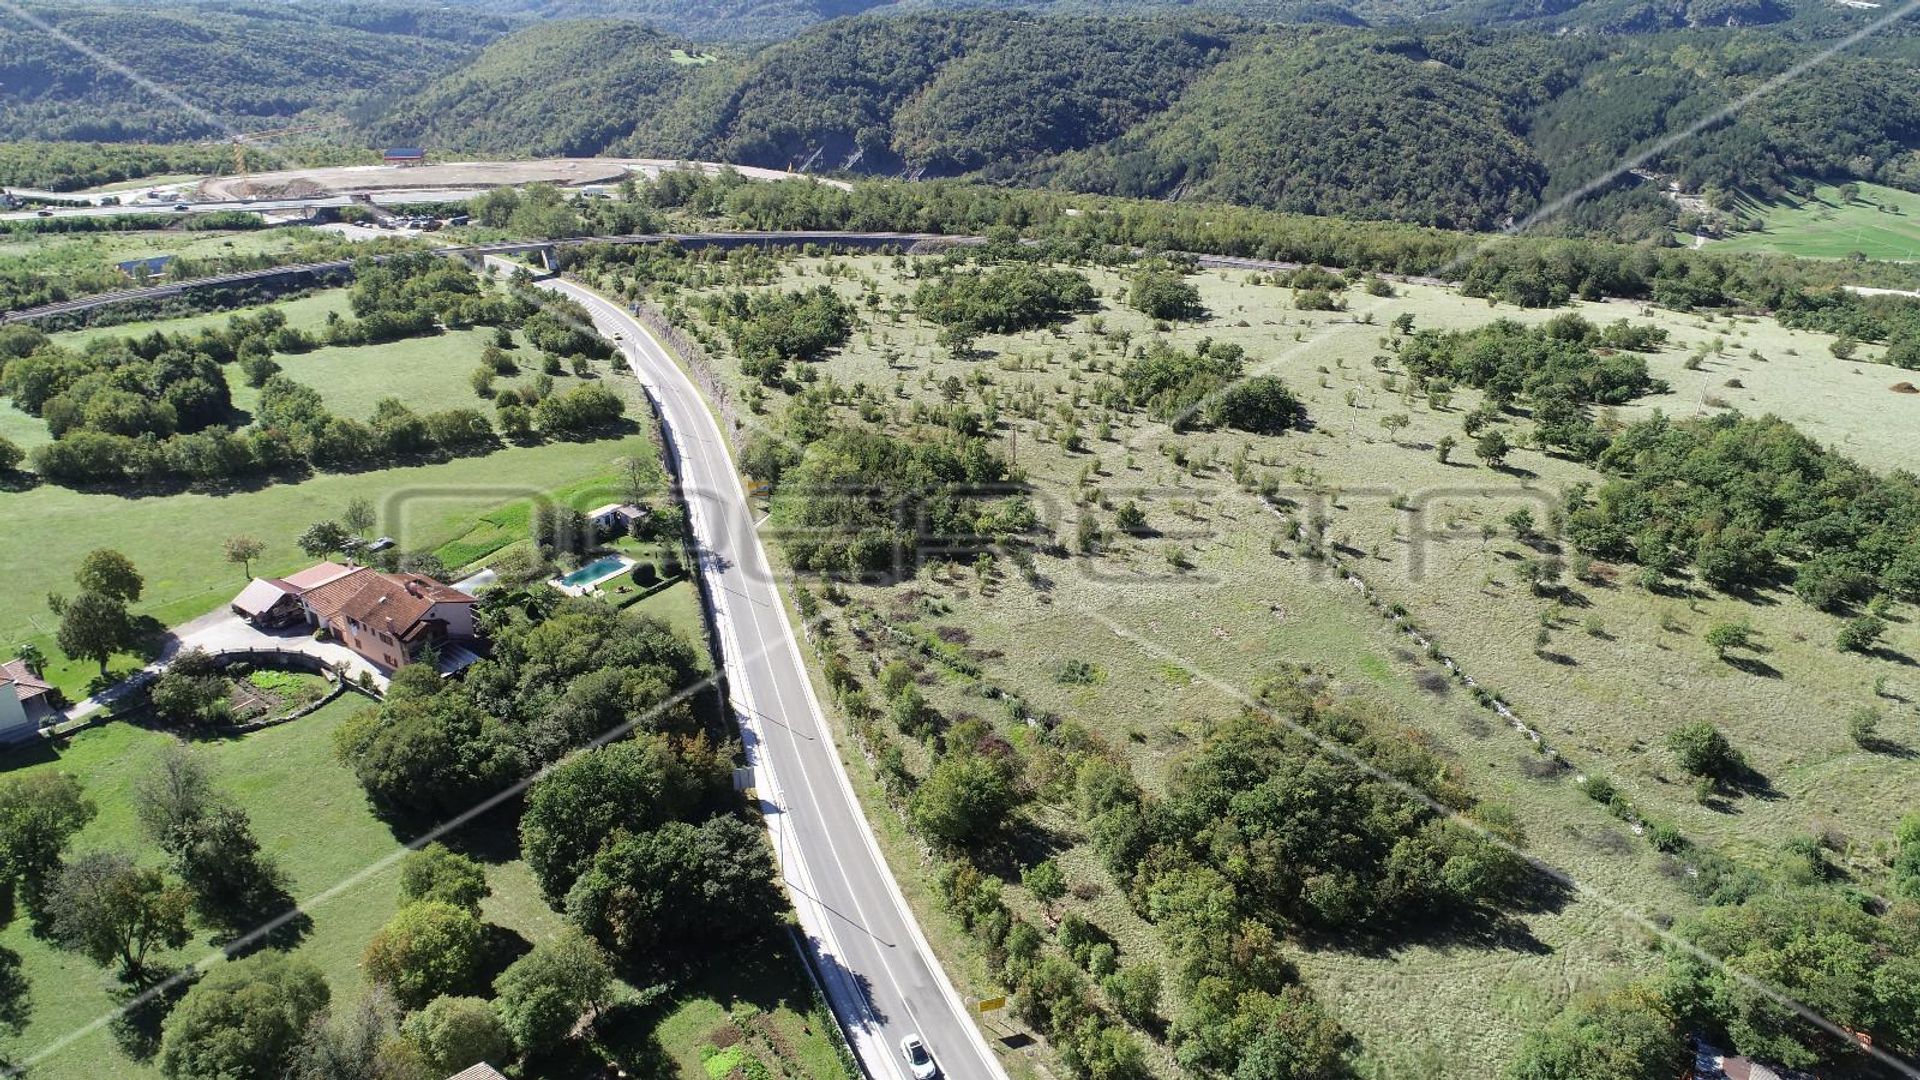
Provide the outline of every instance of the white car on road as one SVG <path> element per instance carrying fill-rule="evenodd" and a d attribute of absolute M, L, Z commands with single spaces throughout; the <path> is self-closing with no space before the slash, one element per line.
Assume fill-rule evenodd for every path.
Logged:
<path fill-rule="evenodd" d="M 915 1033 L 904 1036 L 900 1042 L 901 1053 L 908 1064 L 914 1080 L 931 1080 L 938 1075 L 938 1068 L 919 1035 Z"/>

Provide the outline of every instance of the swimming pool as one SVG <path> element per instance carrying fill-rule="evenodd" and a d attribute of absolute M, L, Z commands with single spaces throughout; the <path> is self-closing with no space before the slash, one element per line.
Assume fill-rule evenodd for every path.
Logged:
<path fill-rule="evenodd" d="M 563 576 L 560 580 L 563 585 L 572 588 L 585 586 L 614 575 L 627 568 L 632 563 L 623 556 L 611 555 L 599 559 Z"/>

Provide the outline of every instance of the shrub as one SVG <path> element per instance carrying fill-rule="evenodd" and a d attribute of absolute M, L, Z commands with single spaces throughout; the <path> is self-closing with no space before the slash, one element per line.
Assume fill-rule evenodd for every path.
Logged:
<path fill-rule="evenodd" d="M 400 894 L 404 905 L 424 901 L 439 901 L 477 913 L 481 901 L 490 894 L 483 867 L 470 857 L 453 852 L 440 843 L 436 842 L 406 857 L 401 866 Z"/>
<path fill-rule="evenodd" d="M 480 1062 L 507 1062 L 516 1055 L 516 1046 L 491 1004 L 478 997 L 443 996 L 431 1000 L 424 1008 L 408 1017 L 402 1027 L 403 1037 L 417 1049 L 422 1059 L 440 1076 L 450 1076 Z"/>
<path fill-rule="evenodd" d="M 1717 728 L 1705 721 L 1697 721 L 1682 726 L 1669 734 L 1667 741 L 1682 769 L 1693 775 L 1728 781 L 1736 777 L 1747 767 L 1743 757 Z"/>
<path fill-rule="evenodd" d="M 484 928 L 474 913 L 439 900 L 415 902 L 401 909 L 369 942 L 362 961 L 369 980 L 388 989 L 401 1004 L 416 1009 L 443 993 L 464 991 L 472 986 L 478 974 L 484 947 Z"/>

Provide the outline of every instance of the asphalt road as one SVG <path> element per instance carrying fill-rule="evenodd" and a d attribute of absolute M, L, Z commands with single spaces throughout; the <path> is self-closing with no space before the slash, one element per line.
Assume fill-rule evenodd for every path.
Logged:
<path fill-rule="evenodd" d="M 1006 1074 L 944 973 L 888 870 L 852 789 L 813 691 L 724 436 L 696 387 L 647 329 L 618 305 L 575 283 L 552 278 L 539 284 L 583 303 L 602 335 L 616 339 L 628 362 L 658 404 L 671 456 L 677 466 L 722 649 L 729 690 L 788 892 L 791 896 L 824 988 L 869 1075 L 880 1080 L 911 1080 L 897 1045 L 909 1031 L 921 1034 L 945 1076 L 958 1080 L 1006 1080 Z"/>

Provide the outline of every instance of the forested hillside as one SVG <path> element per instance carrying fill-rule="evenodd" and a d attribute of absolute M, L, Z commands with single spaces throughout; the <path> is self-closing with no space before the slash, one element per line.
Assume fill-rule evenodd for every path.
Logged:
<path fill-rule="evenodd" d="M 759 166 L 922 178 L 961 175 L 1122 195 L 1213 200 L 1295 211 L 1486 230 L 1518 219 L 1817 55 L 1801 30 L 1718 30 L 1623 36 L 1441 27 L 1419 33 L 1348 27 L 1287 27 L 1222 16 L 1100 18 L 981 12 L 840 19 L 759 51 L 723 50 L 692 63 L 697 48 L 615 21 L 544 24 L 497 42 L 479 60 L 386 115 L 372 130 L 376 138 L 499 153 L 612 153 L 703 158 Z M 1920 181 L 1920 79 L 1897 38 L 1866 55 L 1835 55 L 1738 114 L 1647 160 L 1647 168 L 1720 202 L 1737 190 L 1764 199 L 1820 181 L 1867 179 L 1909 188 Z M 1653 187 L 1623 176 L 1551 228 L 1640 239 L 1670 236 L 1682 210 Z"/>
<path fill-rule="evenodd" d="M 770 50 L 745 71 L 705 150 L 742 163 L 782 167 L 821 153 L 817 167 L 951 175 L 981 168 L 1005 174 L 1038 157 L 1084 147 L 1119 135 L 1140 119 L 1172 104 L 1190 79 L 1224 52 L 1238 26 L 1196 20 L 1162 21 L 1052 19 L 1023 15 L 864 19 L 835 24 Z"/>
<path fill-rule="evenodd" d="M 492 43 L 469 65 L 401 101 L 371 128 L 375 141 L 487 153 L 544 156 L 594 155 L 622 141 L 678 152 L 691 144 L 725 88 L 726 65 L 696 62 L 672 40 L 640 23 L 620 20 L 576 20 L 538 24 Z"/>
<path fill-rule="evenodd" d="M 1406 219 L 1449 227 L 1490 228 L 1533 207 L 1548 176 L 1539 158 L 1510 125 L 1506 87 L 1480 80 L 1430 56 L 1418 44 L 1355 38 L 1342 32 L 1262 37 L 1213 70 L 1171 109 L 1108 146 L 1063 164 L 1055 177 L 1065 187 L 1130 195 L 1206 198 L 1306 213 Z"/>
<path fill-rule="evenodd" d="M 694 5 L 677 0 L 456 0 L 468 9 L 503 14 L 531 14 L 549 18 L 620 17 L 643 19 L 669 32 L 704 41 L 753 42 L 786 38 L 818 23 L 857 14 L 901 15 L 942 10 L 992 9 L 1041 12 L 1064 16 L 1140 16 L 1176 9 L 1188 14 L 1237 16 L 1266 22 L 1388 26 L 1435 23 L 1472 26 L 1521 25 L 1632 33 L 1688 28 L 1758 26 L 1790 21 L 1820 29 L 1860 21 L 1860 11 L 1821 3 L 1793 3 L 1788 0 L 1422 0 L 1184 0 L 1176 5 L 1163 0 L 1000 0 L 988 6 L 977 0 L 722 0 Z"/>
<path fill-rule="evenodd" d="M 310 110 L 340 110 L 383 97 L 458 66 L 507 25 L 503 20 L 449 12 L 418 12 L 368 6 L 276 7 L 225 4 L 172 8 L 77 6 L 37 8 L 25 13 L 52 33 L 23 18 L 0 19 L 0 138 L 155 142 L 221 135 L 223 126 L 246 130 L 280 126 Z"/>

